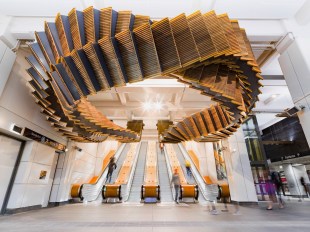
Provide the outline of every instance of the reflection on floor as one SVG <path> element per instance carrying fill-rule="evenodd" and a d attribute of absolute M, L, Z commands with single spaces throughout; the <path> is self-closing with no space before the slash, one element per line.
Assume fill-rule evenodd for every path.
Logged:
<path fill-rule="evenodd" d="M 310 212 L 310 202 L 305 201 L 299 202 L 293 200 L 286 203 L 285 209 L 279 209 L 275 206 L 272 211 L 265 211 L 266 203 L 261 203 L 257 206 L 240 206 L 240 215 L 234 215 L 235 207 L 230 205 L 229 212 L 222 212 L 223 205 L 218 205 L 218 215 L 211 215 L 206 205 L 196 204 L 187 204 L 183 203 L 178 205 L 170 203 L 146 204 L 100 204 L 96 203 L 67 205 L 59 207 L 39 210 L 8 216 L 4 216 L 0 217 L 0 231 L 37 232 L 53 231 L 73 232 L 86 232 L 105 231 L 117 232 L 126 231 L 170 232 L 174 231 L 179 232 L 187 232 L 192 228 L 197 232 L 208 231 L 225 232 L 223 231 L 236 232 L 259 232 L 270 231 L 274 232 L 278 231 L 285 232 L 292 231 L 296 232 L 305 231 L 310 231 L 310 224 L 309 220 Z"/>

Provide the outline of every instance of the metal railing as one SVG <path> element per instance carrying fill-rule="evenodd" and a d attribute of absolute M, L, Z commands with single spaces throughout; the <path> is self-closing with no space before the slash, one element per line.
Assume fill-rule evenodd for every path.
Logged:
<path fill-rule="evenodd" d="M 134 162 L 130 173 L 126 187 L 124 196 L 123 197 L 123 198 L 125 202 L 128 201 L 129 197 L 130 193 L 129 195 L 131 189 L 134 175 L 137 164 L 138 156 L 139 158 L 139 154 L 141 147 L 141 143 L 142 143 L 140 140 L 138 147 L 136 151 L 135 156 Z"/>
<path fill-rule="evenodd" d="M 191 165 L 191 169 L 192 175 L 194 178 L 199 187 L 201 193 L 205 200 L 210 201 L 210 202 L 215 201 L 218 195 L 218 185 L 216 184 L 207 184 L 201 174 L 200 171 L 198 171 L 192 160 L 184 147 L 180 142 L 178 145 L 185 159 L 189 161 Z"/>
<path fill-rule="evenodd" d="M 104 185 L 108 169 L 106 167 L 104 171 L 98 179 L 95 184 L 89 184 L 87 183 L 82 185 L 81 188 L 81 194 L 83 201 L 87 201 L 88 202 L 96 200 L 101 193 L 103 185 Z M 117 161 L 121 154 L 126 144 L 122 144 L 115 154 L 115 160 Z"/>

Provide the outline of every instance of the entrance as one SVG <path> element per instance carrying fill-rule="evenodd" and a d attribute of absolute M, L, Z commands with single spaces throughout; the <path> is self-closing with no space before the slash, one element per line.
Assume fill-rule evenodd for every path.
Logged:
<path fill-rule="evenodd" d="M 23 148 L 23 142 L 7 136 L 0 133 L 0 184 L 1 182 L 0 189 L 0 204 L 1 214 L 5 213 L 5 211 L 13 183 L 17 170 L 19 162 L 19 158 Z"/>

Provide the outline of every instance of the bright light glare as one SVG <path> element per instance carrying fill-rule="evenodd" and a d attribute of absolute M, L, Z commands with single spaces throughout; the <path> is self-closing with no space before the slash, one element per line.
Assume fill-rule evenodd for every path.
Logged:
<path fill-rule="evenodd" d="M 155 109 L 157 110 L 161 110 L 162 108 L 162 104 L 160 102 L 156 102 L 155 105 Z"/>
<path fill-rule="evenodd" d="M 144 110 L 150 110 L 152 106 L 153 105 L 149 102 L 144 102 L 143 105 Z"/>

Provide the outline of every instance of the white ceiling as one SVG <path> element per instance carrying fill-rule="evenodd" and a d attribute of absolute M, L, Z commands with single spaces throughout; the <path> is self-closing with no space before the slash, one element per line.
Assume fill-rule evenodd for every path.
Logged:
<path fill-rule="evenodd" d="M 97 8 L 107 7 L 111 6 L 117 10 L 126 10 L 130 9 L 135 14 L 149 15 L 153 18 L 173 17 L 184 12 L 188 14 L 199 9 L 205 12 L 213 9 L 219 14 L 224 13 L 228 13 L 230 17 L 240 19 L 280 19 L 289 18 L 295 15 L 295 14 L 305 2 L 307 0 L 220 0 L 136 0 L 72 0 L 68 1 L 60 0 L 4 0 L 0 0 L 1 3 L 0 14 L 15 16 L 38 16 L 42 17 L 49 16 L 53 17 L 59 12 L 63 14 L 66 14 L 74 7 L 81 10 L 89 6 L 93 6 Z"/>
<path fill-rule="evenodd" d="M 285 80 L 264 80 L 260 82 L 265 86 L 261 88 L 262 94 L 258 96 L 260 100 L 256 103 L 256 107 L 252 110 L 255 112 L 260 130 L 264 129 L 283 119 L 275 116 L 277 114 L 288 108 L 292 108 L 294 105 L 290 94 L 287 86 Z"/>
<path fill-rule="evenodd" d="M 125 87 L 121 87 L 113 88 L 109 91 L 104 93 L 99 93 L 88 98 L 100 111 L 106 115 L 116 123 L 122 126 L 126 126 L 126 121 L 134 119 L 139 120 L 143 120 L 145 125 L 144 129 L 145 129 L 144 133 L 151 137 L 157 136 L 157 129 L 156 124 L 158 119 L 165 120 L 169 120 L 178 121 L 185 117 L 194 113 L 208 106 L 213 103 L 209 97 L 201 95 L 198 91 L 191 89 L 187 85 L 180 83 L 175 79 L 167 79 L 167 77 L 160 77 L 162 78 L 148 79 L 137 83 L 129 84 Z M 145 109 L 143 106 L 145 102 L 149 102 L 151 105 L 151 109 Z M 159 103 L 163 106 L 160 110 L 155 108 L 155 103 Z"/>
<path fill-rule="evenodd" d="M 307 0 L 190 0 L 82 0 L 67 1 L 61 0 L 0 0 L 0 14 L 11 17 L 9 31 L 14 39 L 33 38 L 33 30 L 42 30 L 44 20 L 53 21 L 56 13 L 66 14 L 74 7 L 81 11 L 91 5 L 98 9 L 111 6 L 117 10 L 131 10 L 135 14 L 149 15 L 154 19 L 160 19 L 164 17 L 173 17 L 183 12 L 189 14 L 197 10 L 204 12 L 214 9 L 217 14 L 228 13 L 229 17 L 239 19 L 240 26 L 245 27 L 257 58 L 267 49 L 263 45 L 276 42 L 288 32 L 281 20 L 292 18 Z M 201 95 L 196 91 L 173 79 L 162 79 L 158 78 L 129 85 L 126 87 L 114 88 L 109 91 L 88 97 L 93 104 L 116 123 L 122 126 L 126 126 L 126 121 L 132 119 L 143 119 L 145 124 L 144 137 L 156 137 L 156 124 L 158 119 L 170 119 L 176 121 L 180 120 L 187 115 L 194 113 L 211 104 L 210 98 Z M 262 82 L 265 86 L 255 109 L 259 124 L 263 128 L 276 121 L 275 113 L 294 106 L 284 79 L 279 81 L 266 80 Z M 262 75 L 283 75 L 278 62 L 278 54 L 274 53 L 262 68 Z M 162 102 L 163 106 L 161 110 L 152 109 L 147 111 L 143 110 L 142 106 L 145 101 L 156 102 Z M 278 94 L 276 98 L 266 104 L 265 100 L 274 94 Z M 258 40 L 262 47 L 257 46 Z"/>

